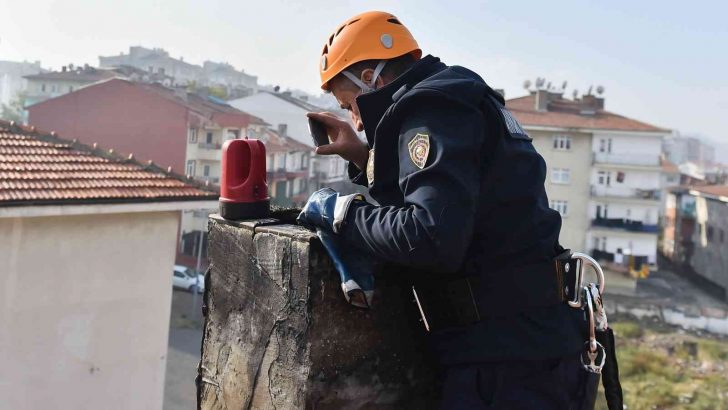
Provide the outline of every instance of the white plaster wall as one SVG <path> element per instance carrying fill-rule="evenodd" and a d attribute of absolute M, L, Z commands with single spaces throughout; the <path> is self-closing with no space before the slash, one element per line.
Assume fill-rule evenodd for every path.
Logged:
<path fill-rule="evenodd" d="M 54 217 L 0 218 L 0 383 L 0 409 L 162 409 L 171 295 L 171 273 L 174 262 L 179 212 L 161 212 Z"/>
<path fill-rule="evenodd" d="M 592 151 L 598 156 L 601 154 L 609 154 L 603 158 L 609 160 L 606 162 L 623 163 L 630 163 L 642 165 L 659 165 L 659 158 L 662 148 L 662 144 L 663 136 L 659 135 L 639 133 L 613 133 L 595 132 L 593 136 Z M 611 152 L 607 153 L 599 153 L 601 139 L 612 139 Z"/>
<path fill-rule="evenodd" d="M 545 185 L 549 200 L 568 200 L 568 216 L 562 218 L 562 227 L 560 237 L 560 241 L 562 245 L 575 251 L 587 251 L 586 234 L 589 224 L 588 210 L 589 194 L 589 178 L 591 166 L 591 134 L 567 132 L 551 132 L 530 130 L 526 127 L 527 132 L 533 139 L 533 143 L 538 152 L 545 158 L 547 169 L 547 174 Z M 570 172 L 570 183 L 566 184 L 551 183 L 551 173 L 553 168 L 568 168 Z M 557 150 L 553 148 L 553 140 L 556 135 L 566 135 L 571 136 L 571 151 Z"/>
<path fill-rule="evenodd" d="M 308 129 L 308 120 L 306 116 L 306 110 L 283 100 L 275 96 L 265 92 L 261 92 L 245 97 L 227 102 L 233 107 L 258 117 L 271 124 L 271 128 L 277 130 L 278 124 L 287 124 L 287 135 L 292 138 L 300 142 L 308 145 L 312 145 L 312 141 Z"/>

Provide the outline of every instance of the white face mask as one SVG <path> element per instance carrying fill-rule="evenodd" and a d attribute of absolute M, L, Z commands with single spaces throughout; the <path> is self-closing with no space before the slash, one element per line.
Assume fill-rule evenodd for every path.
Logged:
<path fill-rule="evenodd" d="M 375 86 L 376 82 L 388 60 L 380 60 L 375 69 L 370 84 L 366 84 L 358 78 L 352 73 L 348 71 L 343 71 L 342 74 L 348 78 L 362 90 L 362 93 L 366 93 L 371 92 L 376 90 Z"/>

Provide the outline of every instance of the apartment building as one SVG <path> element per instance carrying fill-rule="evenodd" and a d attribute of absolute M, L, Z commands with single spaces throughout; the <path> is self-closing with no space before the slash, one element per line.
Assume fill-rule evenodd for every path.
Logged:
<path fill-rule="evenodd" d="M 664 238 L 662 251 L 663 255 L 672 261 L 680 271 L 704 285 L 707 290 L 723 299 L 728 300 L 728 255 L 726 251 L 728 242 L 728 185 L 698 185 L 677 187 L 672 189 L 668 197 L 666 213 L 667 216 L 663 234 Z"/>
<path fill-rule="evenodd" d="M 116 56 L 99 56 L 99 66 L 103 68 L 113 68 L 125 65 L 135 67 L 147 72 L 167 75 L 173 78 L 173 85 L 187 86 L 193 84 L 208 86 L 218 85 L 228 88 L 244 88 L 253 92 L 258 89 L 257 77 L 237 70 L 231 64 L 205 61 L 202 66 L 185 62 L 182 57 L 178 58 L 171 57 L 168 52 L 160 48 L 151 49 L 133 45 L 126 54 L 122 52 Z"/>
<path fill-rule="evenodd" d="M 204 98 L 180 89 L 171 89 L 158 84 L 141 83 L 117 78 L 113 78 L 28 107 L 30 124 L 43 129 L 53 130 L 88 144 L 95 144 L 135 158 L 141 161 L 151 161 L 156 164 L 213 185 L 219 182 L 222 143 L 227 139 L 240 138 L 264 129 L 267 124 L 261 119 L 209 98 Z M 199 231 L 206 232 L 208 210 L 188 211 L 182 213 L 180 254 L 178 262 L 194 267 L 199 245 Z"/>
<path fill-rule="evenodd" d="M 302 144 L 311 146 L 312 142 L 308 127 L 307 112 L 333 111 L 313 105 L 304 100 L 295 97 L 289 92 L 276 92 L 262 91 L 246 97 L 227 101 L 232 106 L 261 118 L 275 127 L 281 135 L 285 135 Z M 319 156 L 313 155 L 311 159 L 311 180 L 309 185 L 315 189 L 325 186 L 330 187 L 344 193 L 358 192 L 360 190 L 348 181 L 347 162 L 337 156 Z M 349 114 L 341 110 L 332 110 L 342 118 L 349 119 Z"/>
<path fill-rule="evenodd" d="M 267 159 L 267 182 L 272 204 L 285 207 L 303 206 L 315 187 L 309 185 L 311 175 L 310 168 L 310 160 L 313 153 L 313 147 L 299 142 L 289 137 L 281 135 L 270 129 L 264 132 L 260 139 L 265 143 Z"/>
<path fill-rule="evenodd" d="M 5 61 L 0 61 L 0 107 L 3 105 L 9 105 L 17 99 L 18 95 L 26 90 L 27 86 L 27 80 L 25 76 L 37 74 L 47 71 L 40 66 L 40 62 L 38 61 L 32 63 L 27 61 L 23 62 Z"/>
<path fill-rule="evenodd" d="M 649 264 L 656 264 L 657 230 L 662 184 L 660 159 L 662 140 L 670 131 L 604 110 L 604 98 L 593 95 L 585 95 L 580 98 L 566 99 L 560 91 L 537 89 L 526 96 L 508 100 L 507 106 L 532 137 L 536 148 L 544 156 L 547 166 L 546 188 L 551 207 L 560 212 L 563 221 L 561 239 L 563 246 L 576 250 L 587 251 L 603 259 L 620 263 L 630 256 Z"/>

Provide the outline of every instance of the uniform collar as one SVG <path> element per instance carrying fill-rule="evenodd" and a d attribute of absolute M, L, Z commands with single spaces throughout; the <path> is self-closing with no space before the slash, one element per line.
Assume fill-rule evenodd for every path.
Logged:
<path fill-rule="evenodd" d="M 412 89 L 413 86 L 433 74 L 447 67 L 445 64 L 440 62 L 440 59 L 431 55 L 427 55 L 415 63 L 405 72 L 390 83 L 377 90 L 361 95 L 356 98 L 356 102 L 359 109 L 360 116 L 369 145 L 372 146 L 376 128 L 384 115 L 391 105 L 407 91 Z"/>

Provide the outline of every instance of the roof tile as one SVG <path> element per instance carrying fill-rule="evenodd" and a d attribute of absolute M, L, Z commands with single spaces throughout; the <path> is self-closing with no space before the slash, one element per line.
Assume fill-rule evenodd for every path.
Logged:
<path fill-rule="evenodd" d="M 31 128 L 19 126 L 0 120 L 0 206 L 32 203 L 36 204 L 65 202 L 114 201 L 134 202 L 134 200 L 208 200 L 217 198 L 217 193 L 209 189 L 205 189 L 198 183 L 164 171 L 153 165 L 143 165 L 132 160 L 125 159 L 88 146 L 38 132 Z"/>

